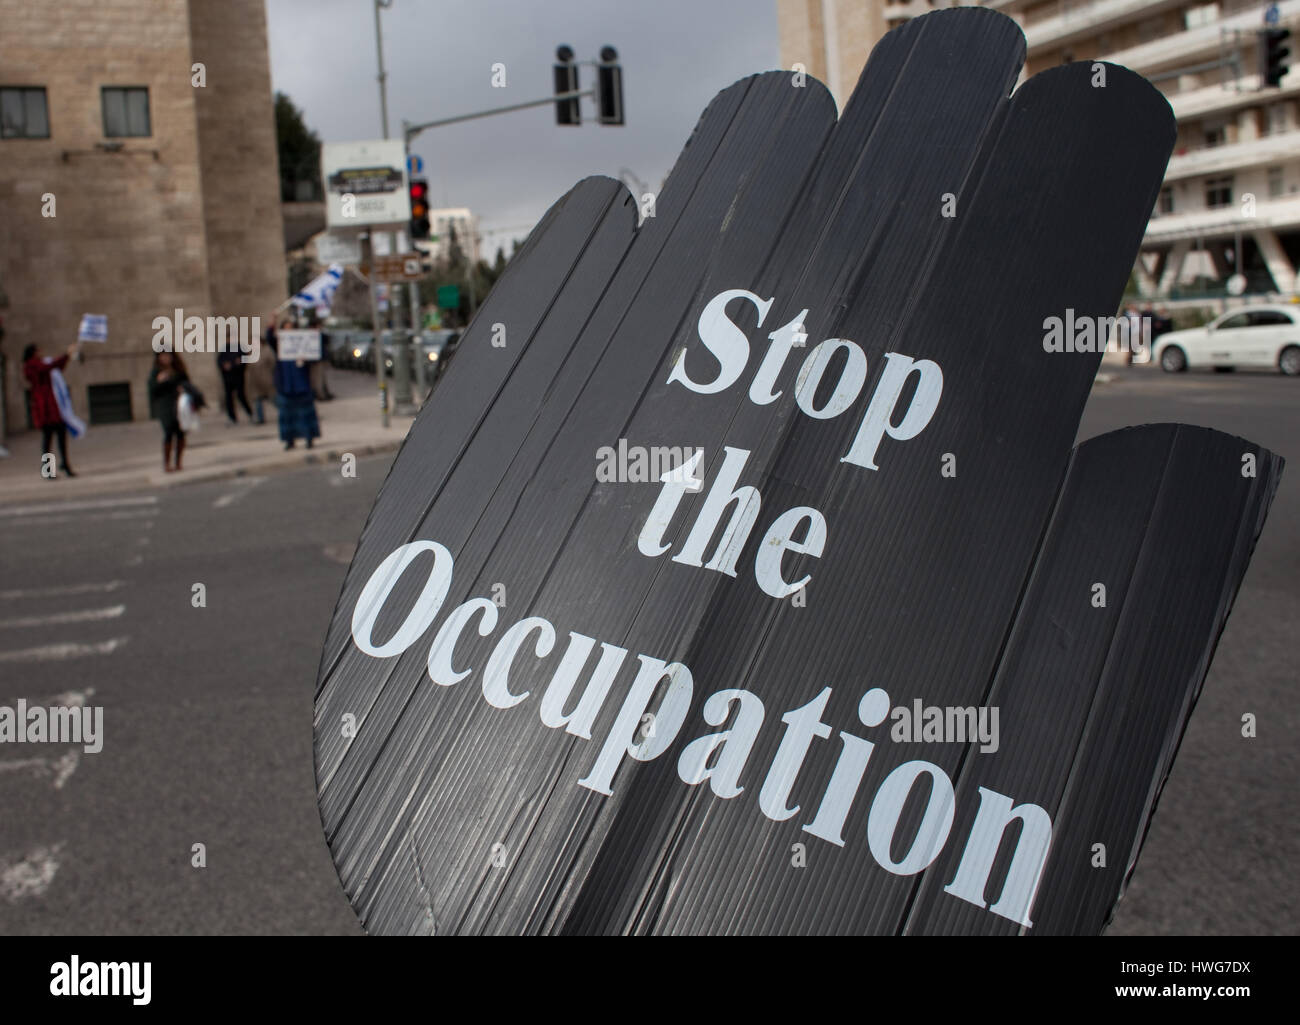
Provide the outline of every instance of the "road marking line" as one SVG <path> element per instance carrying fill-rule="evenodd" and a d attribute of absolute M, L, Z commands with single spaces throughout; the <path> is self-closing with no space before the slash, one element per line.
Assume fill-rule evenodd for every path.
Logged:
<path fill-rule="evenodd" d="M 14 651 L 0 652 L 0 662 L 37 661 L 50 661 L 98 655 L 110 654 L 127 642 L 127 637 L 118 637 L 106 641 L 90 644 L 67 642 Z"/>
<path fill-rule="evenodd" d="M 246 495 L 255 487 L 264 481 L 264 477 L 249 478 L 246 484 L 237 490 L 221 496 L 213 502 L 213 508 L 225 508 Z"/>
<path fill-rule="evenodd" d="M 17 858 L 0 857 L 0 897 L 12 903 L 27 898 L 43 896 L 53 881 L 60 864 L 58 859 L 65 844 L 61 842 L 53 845 L 37 847 Z"/>
<path fill-rule="evenodd" d="M 80 750 L 73 748 L 57 758 L 48 758 L 40 757 L 14 760 L 0 761 L 0 774 L 7 772 L 29 771 L 39 777 L 52 777 L 52 784 L 55 789 L 62 789 L 66 782 L 75 772 L 79 764 Z"/>
<path fill-rule="evenodd" d="M 157 510 L 153 508 L 118 512 L 100 515 L 95 518 L 99 521 L 114 520 L 128 520 L 139 519 L 156 515 Z M 53 516 L 51 517 L 42 517 L 39 521 L 40 526 L 87 521 L 85 516 Z"/>
<path fill-rule="evenodd" d="M 120 617 L 125 610 L 126 605 L 116 605 L 99 609 L 90 609 L 56 613 L 44 616 L 30 616 L 7 619 L 0 619 L 0 628 L 20 628 L 104 620 Z"/>
<path fill-rule="evenodd" d="M 0 591 L 0 600 L 9 600 L 25 598 L 48 597 L 114 591 L 125 585 L 125 581 L 117 580 L 98 583 L 87 583 L 72 585 L 30 589 L 24 589 Z"/>
<path fill-rule="evenodd" d="M 59 513 L 157 504 L 157 496 L 138 496 L 125 498 L 75 502 L 52 503 L 12 507 L 0 507 L 0 517 L 16 517 L 49 513 Z"/>

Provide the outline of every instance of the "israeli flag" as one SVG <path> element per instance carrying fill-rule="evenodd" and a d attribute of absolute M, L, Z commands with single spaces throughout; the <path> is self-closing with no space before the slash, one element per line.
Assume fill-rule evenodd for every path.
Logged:
<path fill-rule="evenodd" d="M 330 265 L 326 272 L 314 279 L 289 300 L 293 306 L 319 309 L 323 308 L 328 309 L 343 276 L 343 266 L 337 263 Z"/>
<path fill-rule="evenodd" d="M 75 439 L 83 437 L 87 429 L 85 423 L 77 417 L 74 411 L 69 389 L 63 376 L 58 369 L 53 369 L 50 374 L 51 384 L 60 416 L 66 425 L 71 436 Z"/>
<path fill-rule="evenodd" d="M 86 342 L 106 343 L 108 334 L 107 321 L 107 315 L 84 314 L 80 321 L 77 341 Z"/>

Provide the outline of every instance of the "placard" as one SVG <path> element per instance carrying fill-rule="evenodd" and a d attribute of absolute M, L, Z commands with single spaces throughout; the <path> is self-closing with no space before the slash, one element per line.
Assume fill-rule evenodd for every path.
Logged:
<path fill-rule="evenodd" d="M 321 332 L 317 330 L 278 330 L 276 336 L 278 359 L 282 361 L 298 360 L 313 361 L 321 359 Z"/>
<path fill-rule="evenodd" d="M 1253 442 L 1182 424 L 1147 425 L 1073 444 L 1104 346 L 1051 346 L 1049 320 L 1114 317 L 1177 134 L 1167 100 L 1123 67 L 1086 62 L 1055 67 L 1015 87 L 1026 47 L 1014 21 L 984 8 L 952 8 L 917 18 L 883 37 L 840 119 L 827 89 L 797 72 L 759 74 L 725 90 L 710 103 L 645 223 L 620 182 L 588 177 L 554 205 L 492 290 L 402 447 L 364 528 L 326 637 L 315 699 L 315 766 L 322 825 L 345 891 L 368 931 L 399 934 L 494 933 L 1095 934 L 1105 926 L 1128 878 L 1277 484 L 1281 460 Z"/>

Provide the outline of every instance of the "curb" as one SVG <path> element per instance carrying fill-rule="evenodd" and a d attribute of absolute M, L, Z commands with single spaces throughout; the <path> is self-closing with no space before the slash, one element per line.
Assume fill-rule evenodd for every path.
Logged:
<path fill-rule="evenodd" d="M 326 449 L 303 450 L 292 455 L 284 454 L 255 462 L 236 465 L 212 467 L 178 475 L 149 475 L 149 486 L 167 489 L 299 468 L 337 461 L 347 452 L 359 458 L 395 451 L 401 447 L 404 438 L 348 447 L 342 446 Z"/>
<path fill-rule="evenodd" d="M 343 454 L 350 453 L 359 458 L 393 452 L 400 448 L 404 441 L 404 437 L 352 446 L 336 443 L 330 447 L 279 454 L 254 461 L 185 471 L 181 474 L 142 473 L 105 482 L 101 485 L 55 499 L 73 502 L 99 495 L 146 490 L 166 490 L 193 485 L 322 465 L 339 460 Z M 29 492 L 0 494 L 0 507 L 54 499 L 34 488 Z"/>

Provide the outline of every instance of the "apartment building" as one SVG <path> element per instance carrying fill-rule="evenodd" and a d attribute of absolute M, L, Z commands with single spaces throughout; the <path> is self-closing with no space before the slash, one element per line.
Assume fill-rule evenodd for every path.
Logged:
<path fill-rule="evenodd" d="M 1222 297 L 1239 274 L 1248 294 L 1290 296 L 1296 293 L 1300 246 L 1300 0 L 1284 0 L 1276 4 L 1245 0 L 985 0 L 981 4 L 1017 19 L 1027 40 L 1026 76 L 1063 62 L 1104 60 L 1130 68 L 1151 80 L 1168 98 L 1178 123 L 1178 141 L 1134 271 L 1140 294 L 1163 301 Z M 886 31 L 936 7 L 949 6 L 946 0 L 778 0 L 782 63 L 804 62 L 810 73 L 827 81 L 842 106 L 871 48 Z M 1261 76 L 1259 32 L 1267 27 L 1292 29 L 1296 70 L 1283 77 L 1280 87 L 1265 87 Z"/>
<path fill-rule="evenodd" d="M 90 423 L 150 417 L 146 383 L 153 355 L 153 319 L 181 308 L 187 316 L 261 317 L 285 299 L 286 279 L 264 0 L 0 0 L 0 287 L 5 297 L 3 355 L 4 426 L 12 433 L 28 425 L 20 356 L 30 342 L 55 355 L 76 341 L 83 313 L 107 315 L 108 342 L 84 344 L 85 359 L 65 372 L 75 408 Z M 190 357 L 190 373 L 213 401 L 220 396 L 214 355 Z"/>
<path fill-rule="evenodd" d="M 427 250 L 435 261 L 448 259 L 450 252 L 450 243 L 453 230 L 459 247 L 472 266 L 481 258 L 480 249 L 481 236 L 478 218 L 469 208 L 439 208 L 430 210 L 429 215 L 432 240 L 419 245 Z"/>

